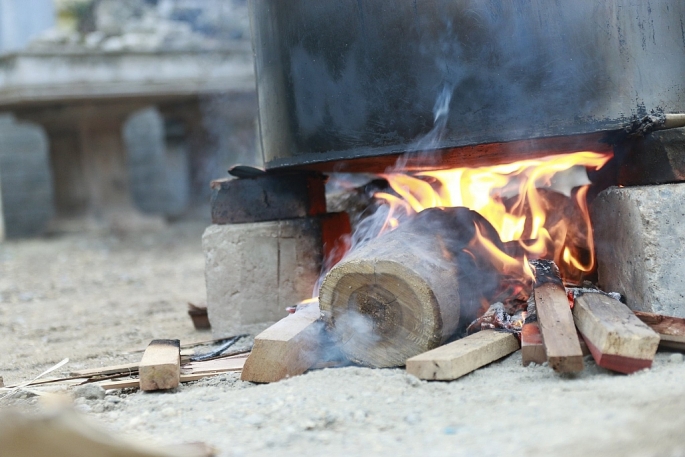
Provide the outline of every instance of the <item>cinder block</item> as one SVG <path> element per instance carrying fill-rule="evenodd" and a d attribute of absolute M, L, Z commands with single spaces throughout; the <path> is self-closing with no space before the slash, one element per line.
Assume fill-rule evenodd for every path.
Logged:
<path fill-rule="evenodd" d="M 205 274 L 206 278 L 208 313 L 214 336 L 219 337 L 245 332 L 256 333 L 286 316 L 285 308 L 311 297 L 316 282 L 321 272 L 323 253 L 320 218 L 302 218 L 289 220 L 227 225 L 210 225 L 203 234 L 203 246 L 206 264 Z"/>
<path fill-rule="evenodd" d="M 610 188 L 601 193 L 592 204 L 592 210 L 600 286 L 607 291 L 616 291 L 625 296 L 628 306 L 633 309 L 685 318 L 685 184 L 666 184 L 667 185 L 618 188 Z"/>

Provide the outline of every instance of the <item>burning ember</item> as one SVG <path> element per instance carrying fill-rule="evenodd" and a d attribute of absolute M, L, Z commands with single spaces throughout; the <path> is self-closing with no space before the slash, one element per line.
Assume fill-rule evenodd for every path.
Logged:
<path fill-rule="evenodd" d="M 479 213 L 494 227 L 504 245 L 504 249 L 498 248 L 496 243 L 476 229 L 476 239 L 468 249 L 474 256 L 486 255 L 503 273 L 533 278 L 527 260 L 543 258 L 554 260 L 560 268 L 562 277 L 566 283 L 577 284 L 581 282 L 583 275 L 593 271 L 595 264 L 592 230 L 586 198 L 590 183 L 586 170 L 598 170 L 610 160 L 611 153 L 578 152 L 570 154 L 552 156 L 487 167 L 426 171 L 411 174 L 391 173 L 383 175 L 394 192 L 378 192 L 374 195 L 388 206 L 387 215 L 380 234 L 394 229 L 405 219 L 427 208 L 464 206 Z"/>

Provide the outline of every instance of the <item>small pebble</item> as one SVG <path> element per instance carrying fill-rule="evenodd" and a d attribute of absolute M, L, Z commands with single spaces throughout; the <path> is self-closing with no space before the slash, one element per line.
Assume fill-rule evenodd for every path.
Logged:
<path fill-rule="evenodd" d="M 670 355 L 668 360 L 669 360 L 670 363 L 682 363 L 684 359 L 684 358 L 683 354 L 679 353 L 674 353 Z"/>
<path fill-rule="evenodd" d="M 258 414 L 252 414 L 245 417 L 244 421 L 248 424 L 259 427 L 260 426 L 264 423 L 264 417 Z"/>
<path fill-rule="evenodd" d="M 406 381 L 409 385 L 413 387 L 417 387 L 420 386 L 421 382 L 418 378 L 408 373 L 405 377 Z"/>
<path fill-rule="evenodd" d="M 412 413 L 406 416 L 405 415 L 404 421 L 409 424 L 412 425 L 416 424 L 421 421 L 418 415 Z"/>
<path fill-rule="evenodd" d="M 91 400 L 100 400 L 105 398 L 105 390 L 100 386 L 93 384 L 85 384 L 77 387 L 73 390 L 72 394 L 74 398 L 83 398 Z"/>

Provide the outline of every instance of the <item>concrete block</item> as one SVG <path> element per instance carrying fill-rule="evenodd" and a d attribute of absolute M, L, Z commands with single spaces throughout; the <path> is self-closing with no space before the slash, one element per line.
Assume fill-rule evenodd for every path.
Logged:
<path fill-rule="evenodd" d="M 619 188 L 610 188 L 601 193 L 592 204 L 592 210 L 600 286 L 606 291 L 615 291 L 625 296 L 628 305 L 631 309 L 681 317 L 685 317 L 685 205 L 685 184 L 666 184 L 666 185 Z"/>
<path fill-rule="evenodd" d="M 316 282 L 321 272 L 322 258 L 322 240 L 320 220 L 314 217 L 289 220 L 229 225 L 210 225 L 203 234 L 203 246 L 206 264 L 206 278 L 208 313 L 214 336 L 219 337 L 245 332 L 256 333 L 286 316 L 285 308 L 311 297 Z"/>

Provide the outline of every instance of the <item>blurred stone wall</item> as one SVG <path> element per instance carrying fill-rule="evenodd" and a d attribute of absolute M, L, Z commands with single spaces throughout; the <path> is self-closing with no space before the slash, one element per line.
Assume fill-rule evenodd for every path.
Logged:
<path fill-rule="evenodd" d="M 45 230 L 54 212 L 52 178 L 49 163 L 47 138 L 43 130 L 35 125 L 16 121 L 11 115 L 1 115 L 0 120 L 0 181 L 5 230 L 7 237 L 19 237 L 37 235 Z"/>

